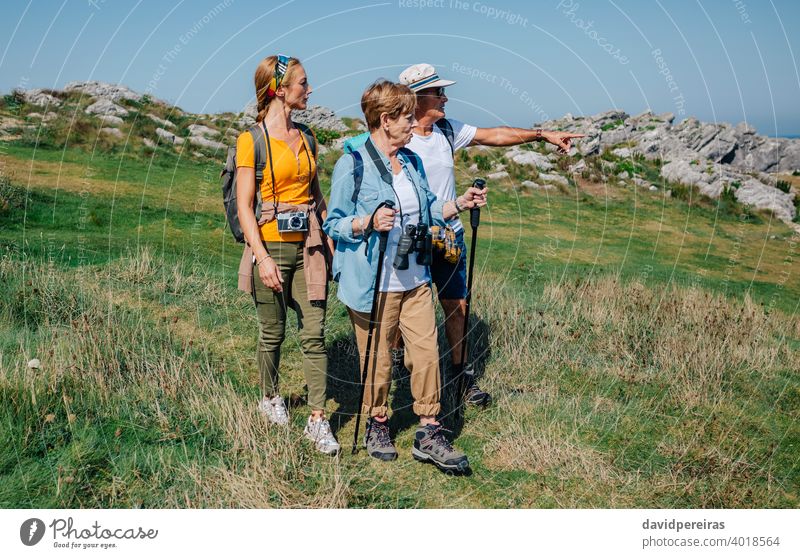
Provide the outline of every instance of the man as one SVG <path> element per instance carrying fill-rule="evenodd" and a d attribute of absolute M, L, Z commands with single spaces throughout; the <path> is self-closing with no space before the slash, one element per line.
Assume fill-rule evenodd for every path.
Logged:
<path fill-rule="evenodd" d="M 563 153 L 569 153 L 572 140 L 584 136 L 577 134 L 509 127 L 477 128 L 453 119 L 445 119 L 445 105 L 448 99 L 444 89 L 456 82 L 439 78 L 434 67 L 428 64 L 416 64 L 404 70 L 399 77 L 399 82 L 410 87 L 417 95 L 416 121 L 411 142 L 406 146 L 420 156 L 431 189 L 439 199 L 452 200 L 456 198 L 454 167 L 454 154 L 460 149 L 474 145 L 497 146 L 510 146 L 536 141 L 546 141 L 556 146 Z M 480 389 L 474 378 L 474 369 L 463 369 L 461 344 L 466 310 L 466 250 L 463 225 L 457 218 L 452 225 L 461 249 L 461 257 L 457 264 L 450 264 L 440 257 L 434 256 L 431 272 L 445 316 L 445 332 L 450 346 L 454 379 L 464 372 L 466 381 L 465 404 L 486 407 L 491 401 L 490 394 Z"/>

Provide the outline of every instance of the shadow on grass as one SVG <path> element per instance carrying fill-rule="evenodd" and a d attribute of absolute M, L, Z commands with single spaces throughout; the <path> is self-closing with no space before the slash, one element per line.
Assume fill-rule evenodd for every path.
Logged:
<path fill-rule="evenodd" d="M 328 396 L 338 403 L 338 409 L 331 417 L 332 429 L 337 432 L 356 416 L 360 394 L 360 375 L 363 362 L 360 358 L 353 333 L 349 332 L 334 339 L 329 349 L 329 357 Z M 390 396 L 390 426 L 393 437 L 398 433 L 417 424 L 418 418 L 413 411 L 413 398 L 411 394 L 411 383 L 410 372 L 403 366 L 393 371 L 392 386 Z M 439 336 L 440 358 L 440 369 L 442 373 L 442 390 L 440 419 L 456 438 L 463 428 L 463 412 L 459 412 L 456 384 L 448 351 L 441 351 L 442 347 L 448 346 L 441 326 Z M 467 360 L 474 368 L 476 381 L 482 377 L 491 354 L 489 342 L 490 336 L 490 326 L 482 319 L 476 315 L 471 321 L 469 341 L 470 352 Z M 362 417 L 362 427 L 367 417 Z"/>

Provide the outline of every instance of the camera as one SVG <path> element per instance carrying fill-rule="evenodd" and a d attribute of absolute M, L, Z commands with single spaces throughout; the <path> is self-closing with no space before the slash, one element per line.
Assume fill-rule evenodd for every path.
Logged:
<path fill-rule="evenodd" d="M 420 265 L 430 266 L 431 262 L 432 236 L 426 224 L 421 223 L 416 226 L 412 224 L 407 224 L 404 229 L 399 240 L 395 257 L 393 264 L 396 269 L 401 270 L 406 270 L 409 266 L 409 254 L 413 252 L 417 253 L 416 263 Z"/>
<path fill-rule="evenodd" d="M 297 211 L 297 212 L 281 213 L 277 214 L 277 222 L 278 232 L 304 232 L 308 230 L 308 216 L 306 212 Z"/>

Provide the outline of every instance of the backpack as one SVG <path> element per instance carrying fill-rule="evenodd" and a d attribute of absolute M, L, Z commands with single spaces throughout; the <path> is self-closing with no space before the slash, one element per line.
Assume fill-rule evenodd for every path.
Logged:
<path fill-rule="evenodd" d="M 226 215 L 226 226 L 230 228 L 236 242 L 244 244 L 245 238 L 239 221 L 236 197 L 236 145 L 228 148 L 226 162 L 220 174 L 224 208 Z M 262 199 L 260 186 L 262 182 L 267 159 L 271 160 L 271 152 L 267 155 L 267 150 L 265 134 L 260 124 L 255 124 L 247 130 L 252 136 L 254 147 L 254 160 L 256 189 L 254 203 L 254 211 L 256 220 L 260 220 Z M 317 152 L 317 142 L 314 134 L 308 126 L 294 122 L 295 127 L 301 131 L 316 160 Z"/>
<path fill-rule="evenodd" d="M 345 141 L 343 145 L 344 153 L 348 153 L 354 158 L 354 190 L 351 200 L 354 204 L 357 201 L 363 177 L 363 160 L 357 149 L 365 144 L 369 136 L 369 131 L 364 133 L 354 136 Z M 447 140 L 451 150 L 451 155 L 454 155 L 454 132 L 451 124 L 446 118 L 442 118 L 435 123 Z M 401 148 L 408 153 L 414 167 L 419 172 L 417 157 L 415 154 L 406 148 Z"/>
<path fill-rule="evenodd" d="M 447 140 L 451 150 L 451 154 L 454 155 L 454 131 L 450 122 L 445 117 L 435 122 L 435 123 Z M 352 153 L 364 144 L 369 136 L 369 132 L 364 132 L 346 140 L 343 145 L 343 149 L 345 153 Z"/>

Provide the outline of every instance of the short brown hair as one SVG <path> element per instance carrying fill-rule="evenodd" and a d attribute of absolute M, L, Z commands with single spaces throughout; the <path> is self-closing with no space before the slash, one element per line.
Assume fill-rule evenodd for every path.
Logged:
<path fill-rule="evenodd" d="M 364 92 L 361 99 L 361 107 L 365 117 L 368 128 L 372 131 L 380 127 L 380 117 L 382 113 L 387 113 L 393 120 L 404 114 L 413 114 L 416 107 L 416 97 L 408 86 L 382 79 L 370 85 Z"/>

